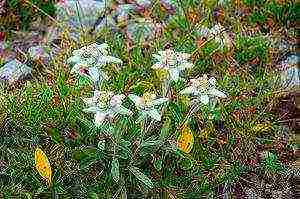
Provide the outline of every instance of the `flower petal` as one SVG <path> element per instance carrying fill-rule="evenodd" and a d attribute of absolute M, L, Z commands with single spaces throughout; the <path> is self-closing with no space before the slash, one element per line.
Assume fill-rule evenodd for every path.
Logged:
<path fill-rule="evenodd" d="M 177 52 L 176 55 L 177 60 L 180 62 L 184 62 L 191 57 L 191 55 L 187 53 L 183 53 Z"/>
<path fill-rule="evenodd" d="M 114 95 L 110 100 L 110 105 L 113 107 L 121 104 L 123 99 L 125 98 L 125 95 L 123 94 L 119 95 Z"/>
<path fill-rule="evenodd" d="M 158 110 L 156 109 L 151 109 L 146 111 L 147 115 L 148 115 L 152 118 L 157 121 L 161 121 L 161 116 Z"/>
<path fill-rule="evenodd" d="M 193 67 L 193 64 L 189 62 L 184 62 L 177 67 L 182 70 L 188 69 Z"/>
<path fill-rule="evenodd" d="M 171 49 L 166 50 L 162 51 L 163 50 L 159 51 L 158 50 L 158 55 L 161 55 L 159 56 L 164 57 L 169 56 L 174 53 L 173 52 Z"/>
<path fill-rule="evenodd" d="M 67 59 L 67 63 L 71 63 L 69 64 L 73 63 L 77 63 L 81 61 L 81 60 L 80 56 L 76 55 L 74 56 L 73 56 Z"/>
<path fill-rule="evenodd" d="M 82 75 L 87 75 L 80 70 L 83 69 L 88 69 L 88 64 L 85 62 L 79 62 L 77 63 L 73 66 L 73 67 L 70 72 L 72 73 L 76 73 Z"/>
<path fill-rule="evenodd" d="M 113 108 L 113 110 L 114 112 L 119 114 L 126 115 L 132 115 L 133 113 L 133 112 L 121 105 L 119 105 Z"/>
<path fill-rule="evenodd" d="M 142 97 L 136 96 L 138 95 L 130 94 L 128 96 L 130 100 L 134 102 L 137 107 L 139 108 L 144 106 L 144 103 Z"/>
<path fill-rule="evenodd" d="M 209 96 L 207 95 L 202 95 L 200 96 L 200 100 L 203 104 L 207 105 L 209 102 Z"/>
<path fill-rule="evenodd" d="M 169 70 L 170 78 L 171 80 L 175 81 L 179 79 L 179 75 L 180 71 L 178 68 L 174 68 Z"/>
<path fill-rule="evenodd" d="M 98 111 L 97 113 L 96 111 L 95 118 L 95 124 L 97 125 L 101 125 L 102 123 L 105 119 L 107 115 L 107 113 Z"/>
<path fill-rule="evenodd" d="M 155 63 L 152 67 L 152 69 L 161 69 L 167 67 L 165 65 L 159 62 L 157 63 Z"/>
<path fill-rule="evenodd" d="M 227 97 L 226 94 L 220 91 L 215 88 L 211 88 L 209 91 L 210 94 L 214 96 L 216 96 L 222 98 L 226 98 Z"/>
<path fill-rule="evenodd" d="M 75 64 L 72 68 L 70 72 L 73 74 L 75 73 L 79 73 L 80 65 L 81 64 Z"/>
<path fill-rule="evenodd" d="M 139 117 L 137 118 L 136 122 L 139 123 L 143 121 L 147 118 L 147 112 L 145 111 L 140 111 Z"/>
<path fill-rule="evenodd" d="M 97 102 L 97 98 L 96 100 L 95 97 L 90 97 L 92 98 L 83 98 L 84 103 L 88 105 L 89 106 L 95 106 Z"/>
<path fill-rule="evenodd" d="M 203 26 L 201 27 L 200 27 L 198 31 L 200 35 L 207 38 L 210 34 L 210 32 L 211 30 L 204 26 Z"/>
<path fill-rule="evenodd" d="M 101 94 L 105 93 L 107 92 L 96 90 L 94 90 L 93 95 L 94 97 L 98 99 L 99 98 Z"/>
<path fill-rule="evenodd" d="M 107 64 L 109 63 L 122 64 L 122 60 L 118 58 L 112 56 L 108 56 L 108 55 L 106 56 L 101 56 L 99 59 L 100 64 Z"/>
<path fill-rule="evenodd" d="M 75 50 L 72 52 L 73 56 L 77 56 L 81 57 L 81 55 L 85 52 L 81 49 L 77 49 L 79 50 Z"/>
<path fill-rule="evenodd" d="M 101 45 L 97 44 L 96 47 L 102 54 L 103 55 L 107 55 L 108 53 L 107 48 L 110 46 L 108 44 L 104 43 L 103 44 L 99 44 Z"/>
<path fill-rule="evenodd" d="M 168 101 L 170 99 L 166 98 L 160 98 L 153 100 L 151 103 L 153 106 L 160 105 Z"/>
<path fill-rule="evenodd" d="M 153 54 L 153 56 L 157 61 L 161 61 L 162 57 L 161 55 L 157 54 Z"/>
<path fill-rule="evenodd" d="M 94 82 L 98 82 L 100 78 L 100 74 L 98 68 L 94 67 L 90 67 L 92 68 L 89 68 L 89 76 Z"/>
<path fill-rule="evenodd" d="M 90 107 L 82 110 L 85 112 L 88 112 L 95 113 L 100 111 L 99 107 L 95 106 L 92 106 Z"/>
<path fill-rule="evenodd" d="M 197 92 L 197 88 L 194 86 L 190 86 L 188 87 L 187 87 L 183 90 L 180 92 L 180 94 L 185 95 L 193 94 L 194 96 Z"/>
<path fill-rule="evenodd" d="M 213 77 L 211 77 L 211 79 L 210 77 L 208 81 L 211 86 L 215 86 L 216 82 L 216 79 Z"/>

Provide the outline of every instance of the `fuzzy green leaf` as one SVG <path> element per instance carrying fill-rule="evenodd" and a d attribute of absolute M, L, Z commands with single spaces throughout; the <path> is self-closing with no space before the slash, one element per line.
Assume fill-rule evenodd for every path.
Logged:
<path fill-rule="evenodd" d="M 148 177 L 139 170 L 139 168 L 132 166 L 130 167 L 129 168 L 129 169 L 133 175 L 143 183 L 149 188 L 151 189 L 154 188 L 154 185 L 150 178 Z"/>
<path fill-rule="evenodd" d="M 119 168 L 119 164 L 118 159 L 114 159 L 111 164 L 112 168 L 111 166 L 111 174 L 113 178 L 114 181 L 117 182 L 119 181 L 120 175 Z"/>

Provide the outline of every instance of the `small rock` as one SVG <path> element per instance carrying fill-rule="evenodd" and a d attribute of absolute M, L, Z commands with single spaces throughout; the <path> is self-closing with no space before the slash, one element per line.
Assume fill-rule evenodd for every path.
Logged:
<path fill-rule="evenodd" d="M 77 30 L 84 29 L 92 29 L 97 19 L 102 13 L 104 10 L 106 5 L 103 1 L 87 0 L 70 0 L 68 1 L 62 1 L 56 5 L 57 12 L 56 13 L 56 19 L 62 24 L 66 24 L 68 29 L 72 34 L 71 36 L 76 40 L 79 36 L 79 31 Z M 57 33 L 63 32 L 63 27 L 59 28 L 52 28 L 50 32 L 48 32 L 48 39 L 51 41 L 55 40 L 60 35 Z"/>
<path fill-rule="evenodd" d="M 281 79 L 282 85 L 284 88 L 293 88 L 300 87 L 300 71 L 297 65 L 298 63 L 298 56 L 296 55 L 290 55 L 286 60 L 281 63 L 281 69 L 283 69 L 283 71 L 281 75 Z"/>
<path fill-rule="evenodd" d="M 5 10 L 5 6 L 4 8 L 6 1 L 4 0 L 0 0 L 0 14 L 4 14 L 6 11 Z"/>
<path fill-rule="evenodd" d="M 132 22 L 128 24 L 127 30 L 127 34 L 130 39 L 136 43 L 140 42 L 144 43 L 144 42 L 152 40 L 156 38 L 161 34 L 163 29 L 163 25 L 159 23 L 151 22 L 153 21 L 143 18 L 142 18 L 137 21 L 139 22 Z"/>
<path fill-rule="evenodd" d="M 137 7 L 132 4 L 122 4 L 117 6 L 116 11 L 115 18 L 116 18 L 118 23 L 120 23 L 125 22 L 129 20 L 129 15 L 133 13 Z"/>
<path fill-rule="evenodd" d="M 22 63 L 16 59 L 13 59 L 5 64 L 4 66 L 0 68 L 0 80 L 7 81 L 11 84 L 19 80 L 22 80 L 27 76 L 31 74 L 32 69 L 25 64 Z"/>

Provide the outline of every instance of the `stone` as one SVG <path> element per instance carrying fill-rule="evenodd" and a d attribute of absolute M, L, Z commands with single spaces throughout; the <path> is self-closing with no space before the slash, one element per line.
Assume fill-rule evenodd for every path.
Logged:
<path fill-rule="evenodd" d="M 296 55 L 291 55 L 285 60 L 281 63 L 281 69 L 283 69 L 283 71 L 281 75 L 281 83 L 283 87 L 288 89 L 299 88 L 300 86 L 300 71 L 298 67 L 298 56 Z"/>
<path fill-rule="evenodd" d="M 28 75 L 31 75 L 32 69 L 25 64 L 22 63 L 16 59 L 14 59 L 4 64 L 4 66 L 0 68 L 0 80 L 5 81 L 6 81 L 11 84 L 15 82 L 20 80 L 24 80 Z"/>
<path fill-rule="evenodd" d="M 127 34 L 130 39 L 135 43 L 141 42 L 143 43 L 147 41 L 150 41 L 158 37 L 159 37 L 162 32 L 163 28 L 163 25 L 159 23 L 156 23 L 152 21 L 149 19 L 142 18 L 135 22 L 130 22 L 128 25 L 127 30 Z"/>
<path fill-rule="evenodd" d="M 86 0 L 68 0 L 62 1 L 56 4 L 56 8 L 57 10 L 56 15 L 56 19 L 63 27 L 52 28 L 48 34 L 47 38 L 51 41 L 55 40 L 63 30 L 64 28 L 68 28 L 71 35 L 74 39 L 78 39 L 79 35 L 79 31 L 78 30 L 82 29 L 87 30 L 93 28 L 94 25 L 99 16 L 101 15 L 107 5 L 104 1 Z"/>

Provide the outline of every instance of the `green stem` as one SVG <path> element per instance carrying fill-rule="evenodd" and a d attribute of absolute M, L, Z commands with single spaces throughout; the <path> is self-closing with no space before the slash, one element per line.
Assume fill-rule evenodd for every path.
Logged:
<path fill-rule="evenodd" d="M 58 196 L 55 189 L 54 185 L 54 181 L 52 181 L 50 185 L 49 184 L 51 191 L 51 198 L 54 199 L 58 199 Z"/>

